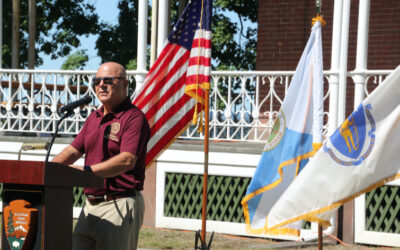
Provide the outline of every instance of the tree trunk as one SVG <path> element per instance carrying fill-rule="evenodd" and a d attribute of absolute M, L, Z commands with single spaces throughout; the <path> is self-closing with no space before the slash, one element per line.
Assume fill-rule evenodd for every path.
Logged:
<path fill-rule="evenodd" d="M 16 69 L 18 68 L 19 64 L 19 42 L 20 36 L 19 32 L 20 22 L 20 0 L 12 0 L 12 9 L 13 13 L 12 26 L 12 55 L 11 68 Z"/>
<path fill-rule="evenodd" d="M 28 57 L 28 69 L 34 69 L 35 59 L 35 48 L 36 28 L 36 0 L 29 0 L 29 38 Z"/>

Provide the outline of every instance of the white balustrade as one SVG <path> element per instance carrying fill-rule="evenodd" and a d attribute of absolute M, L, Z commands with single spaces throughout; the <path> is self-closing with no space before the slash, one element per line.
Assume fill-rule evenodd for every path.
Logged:
<path fill-rule="evenodd" d="M 294 72 L 290 71 L 213 71 L 210 95 L 210 140 L 250 141 L 261 141 L 265 140 L 279 109 Z M 0 134 L 5 135 L 48 136 L 54 132 L 56 123 L 60 117 L 57 111 L 60 107 L 88 95 L 95 97 L 95 92 L 91 84 L 92 79 L 95 75 L 95 71 L 14 70 L 6 69 L 0 69 Z M 99 107 L 99 101 L 95 98 L 90 104 L 82 108 L 76 109 L 74 114 L 62 122 L 59 133 L 66 136 L 76 134 L 81 128 L 87 116 Z M 350 77 L 362 74 L 365 78 L 365 91 L 367 96 L 392 70 L 369 70 L 361 72 L 349 72 Z M 203 135 L 199 134 L 196 126 L 190 126 L 179 138 L 184 139 L 202 139 Z M 146 76 L 146 71 L 128 71 L 128 78 L 133 86 L 137 78 Z M 333 73 L 325 72 L 325 103 L 327 108 L 329 100 L 328 82 Z M 327 130 L 328 110 L 325 111 L 325 131 Z M 131 88 L 130 95 L 133 100 L 134 92 Z"/>

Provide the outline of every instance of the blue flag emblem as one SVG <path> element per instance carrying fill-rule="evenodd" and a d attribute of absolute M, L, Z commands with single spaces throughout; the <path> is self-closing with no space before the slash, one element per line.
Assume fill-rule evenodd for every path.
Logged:
<path fill-rule="evenodd" d="M 365 140 L 366 130 L 365 125 L 364 109 L 362 105 L 360 105 L 357 110 L 352 113 L 339 128 L 335 132 L 332 136 L 331 140 L 334 147 L 342 154 L 353 159 L 357 159 L 361 153 Z"/>
<path fill-rule="evenodd" d="M 342 124 L 334 133 L 329 140 L 324 146 L 324 151 L 328 153 L 337 163 L 347 166 L 357 166 L 369 155 L 374 145 L 375 139 L 375 121 L 371 114 L 371 104 L 365 107 L 361 104 Z"/>

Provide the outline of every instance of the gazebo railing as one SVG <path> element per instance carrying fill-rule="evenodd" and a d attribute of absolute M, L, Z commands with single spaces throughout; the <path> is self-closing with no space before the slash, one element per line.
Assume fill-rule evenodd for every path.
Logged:
<path fill-rule="evenodd" d="M 287 71 L 213 71 L 210 95 L 210 140 L 261 141 L 266 139 L 273 122 L 282 102 L 294 72 Z M 14 134 L 32 136 L 47 136 L 54 132 L 56 123 L 60 117 L 57 111 L 60 107 L 87 95 L 95 96 L 95 91 L 90 83 L 96 72 L 92 71 L 14 70 L 0 69 L 0 135 Z M 101 105 L 94 97 L 92 102 L 85 107 L 76 109 L 74 114 L 62 122 L 60 129 L 60 134 L 66 136 L 75 135 L 81 128 L 87 116 Z M 362 75 L 365 79 L 365 94 L 368 95 L 375 87 L 381 83 L 391 70 L 377 70 L 361 72 L 349 72 L 349 76 Z M 334 73 L 326 71 L 325 76 L 325 88 L 324 93 L 325 109 L 325 131 L 327 130 L 329 105 L 329 79 Z M 133 100 L 135 87 L 139 80 L 145 76 L 146 72 L 128 71 L 128 76 L 130 83 L 130 95 Z M 202 135 L 198 133 L 196 127 L 190 126 L 179 138 L 184 139 L 203 139 Z"/>

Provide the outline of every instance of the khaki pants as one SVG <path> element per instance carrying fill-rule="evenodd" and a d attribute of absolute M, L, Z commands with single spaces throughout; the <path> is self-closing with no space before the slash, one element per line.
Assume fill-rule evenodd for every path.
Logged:
<path fill-rule="evenodd" d="M 73 250 L 126 250 L 137 249 L 139 230 L 143 222 L 144 212 L 144 202 L 143 197 L 138 190 L 136 197 L 129 197 L 100 203 L 96 205 L 91 205 L 87 199 L 76 226 L 73 235 Z"/>

